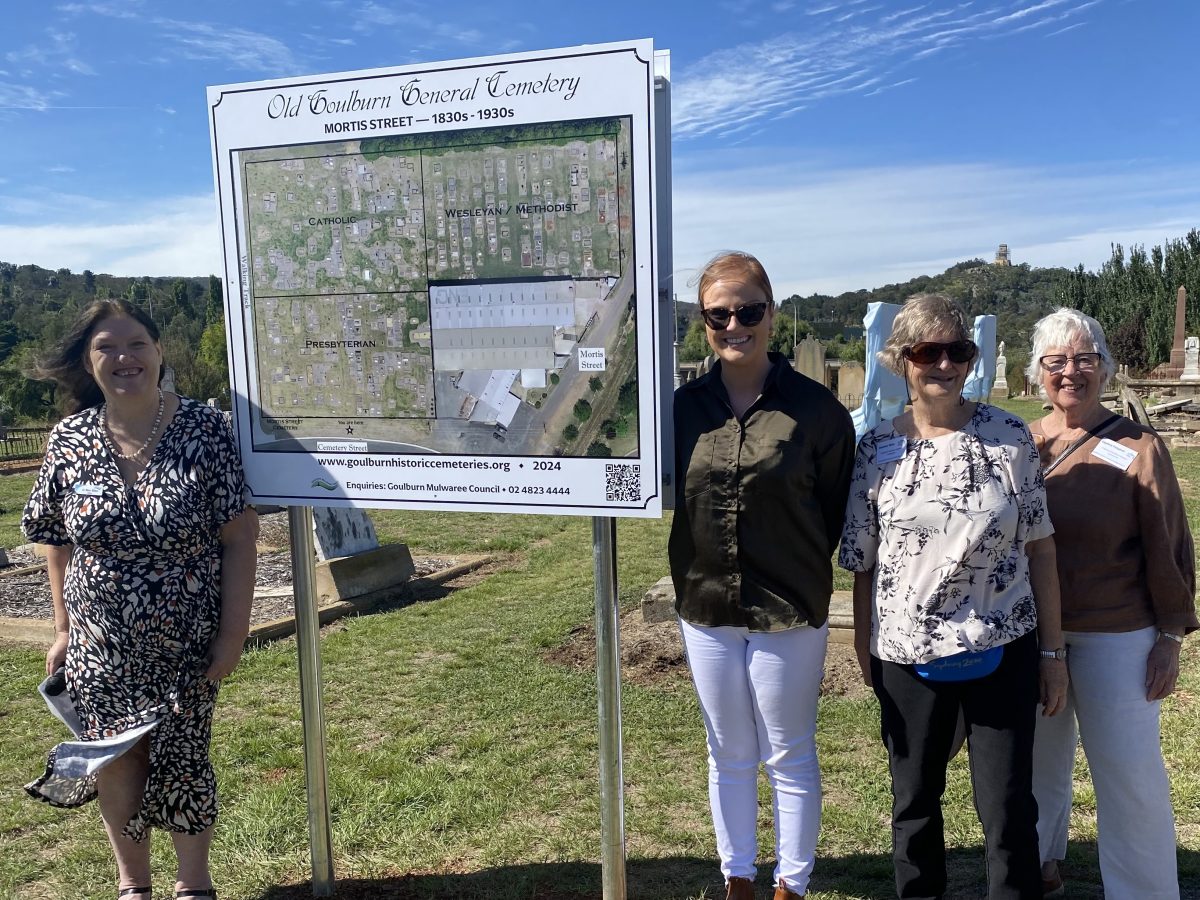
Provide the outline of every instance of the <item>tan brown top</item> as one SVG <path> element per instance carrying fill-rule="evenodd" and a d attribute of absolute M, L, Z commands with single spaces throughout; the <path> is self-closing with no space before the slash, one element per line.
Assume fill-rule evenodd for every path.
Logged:
<path fill-rule="evenodd" d="M 1151 626 L 1181 634 L 1199 627 L 1195 608 L 1195 555 L 1181 492 L 1166 445 L 1152 430 L 1123 418 L 1097 438 L 1093 436 L 1072 452 L 1046 479 L 1047 504 L 1054 527 L 1064 631 L 1125 632 Z M 1110 439 L 1137 453 L 1125 471 L 1094 454 L 1103 439 Z M 1039 420 L 1030 427 L 1045 467 L 1072 443 L 1061 439 L 1047 441 Z"/>

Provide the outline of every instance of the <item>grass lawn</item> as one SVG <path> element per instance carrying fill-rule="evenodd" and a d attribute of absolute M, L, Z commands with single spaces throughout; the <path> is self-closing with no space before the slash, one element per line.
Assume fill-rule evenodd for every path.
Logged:
<path fill-rule="evenodd" d="M 384 540 L 406 539 L 416 552 L 510 551 L 512 565 L 484 581 L 439 600 L 341 622 L 327 629 L 322 645 L 334 845 L 340 897 L 591 900 L 600 896 L 595 680 L 593 674 L 550 663 L 544 655 L 592 618 L 591 533 L 588 519 L 428 513 L 381 513 L 375 518 Z M 225 900 L 297 900 L 310 896 L 307 825 L 294 643 L 284 641 L 249 653 L 221 692 L 212 751 L 222 791 L 222 815 L 213 850 L 214 873 Z M 708 812 L 703 728 L 693 693 L 686 680 L 623 688 L 628 895 L 643 900 L 707 900 L 722 896 Z M 0 646 L 0 898 L 113 898 L 116 878 L 95 806 L 64 812 L 26 799 L 19 786 L 41 771 L 45 751 L 62 733 L 36 695 L 42 656 L 36 648 Z M 818 733 L 826 805 L 811 900 L 891 897 L 889 782 L 873 698 L 825 697 L 821 703 Z M 1195 727 L 1200 681 L 1197 640 L 1190 640 L 1180 690 L 1164 705 L 1164 746 L 1172 776 L 1184 897 L 1200 898 L 1200 734 Z M 961 755 L 952 763 L 946 805 L 952 898 L 979 897 L 983 891 L 982 836 L 972 807 L 966 763 Z M 666 520 L 622 520 L 618 527 L 620 600 L 633 608 L 647 587 L 665 573 Z M 1094 798 L 1081 757 L 1066 873 L 1071 897 L 1099 898 Z M 11 529 L 33 476 L 0 476 L 0 531 L 9 547 L 20 540 Z M 1200 452 L 1175 454 L 1195 527 L 1200 510 Z M 169 896 L 173 873 L 168 839 L 156 833 L 153 846 L 157 896 Z M 763 872 L 770 867 L 770 802 L 762 807 Z M 758 896 L 770 896 L 762 876 Z"/>

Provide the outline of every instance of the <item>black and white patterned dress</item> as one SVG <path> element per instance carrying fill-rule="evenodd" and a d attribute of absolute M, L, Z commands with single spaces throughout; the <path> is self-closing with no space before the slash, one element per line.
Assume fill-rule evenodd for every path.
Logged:
<path fill-rule="evenodd" d="M 126 836 L 142 841 L 151 827 L 196 834 L 216 822 L 216 784 L 207 753 L 217 685 L 205 678 L 207 652 L 220 624 L 221 527 L 245 510 L 243 469 L 230 430 L 221 412 L 183 397 L 177 412 L 167 426 L 145 470 L 127 487 L 100 430 L 98 407 L 66 418 L 52 430 L 45 461 L 23 515 L 22 527 L 31 542 L 74 546 L 65 577 L 64 601 L 70 624 L 65 684 L 82 729 L 76 739 L 52 749 L 45 774 L 25 788 L 32 796 L 58 806 L 76 807 L 96 797 L 94 770 L 133 744 L 142 731 L 149 732 L 149 775 L 141 808 L 124 828 Z"/>

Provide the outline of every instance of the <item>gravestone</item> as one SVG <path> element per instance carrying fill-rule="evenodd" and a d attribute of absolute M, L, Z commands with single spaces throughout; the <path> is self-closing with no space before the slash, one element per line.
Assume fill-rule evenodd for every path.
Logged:
<path fill-rule="evenodd" d="M 865 369 L 859 362 L 846 362 L 840 368 L 838 374 L 838 399 L 848 408 L 855 408 L 861 403 L 865 384 Z"/>
<path fill-rule="evenodd" d="M 796 344 L 794 366 L 795 370 L 823 385 L 826 383 L 825 374 L 825 352 L 823 344 L 812 335 L 808 335 L 804 340 Z"/>
<path fill-rule="evenodd" d="M 1200 337 L 1188 336 L 1184 343 L 1184 362 L 1183 371 L 1180 377 L 1181 382 L 1200 382 Z"/>
<path fill-rule="evenodd" d="M 994 397 L 1005 399 L 1009 396 L 1009 388 L 1006 376 L 1006 368 L 1007 362 L 1005 352 L 1005 342 L 1001 341 L 999 344 L 996 362 L 996 377 L 990 395 Z"/>

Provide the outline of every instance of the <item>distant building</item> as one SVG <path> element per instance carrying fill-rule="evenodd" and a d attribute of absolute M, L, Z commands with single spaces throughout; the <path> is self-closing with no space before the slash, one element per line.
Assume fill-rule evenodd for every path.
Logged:
<path fill-rule="evenodd" d="M 1011 266 L 1012 264 L 1009 253 L 1009 249 L 1006 243 L 999 244 L 993 264 L 997 266 Z"/>

